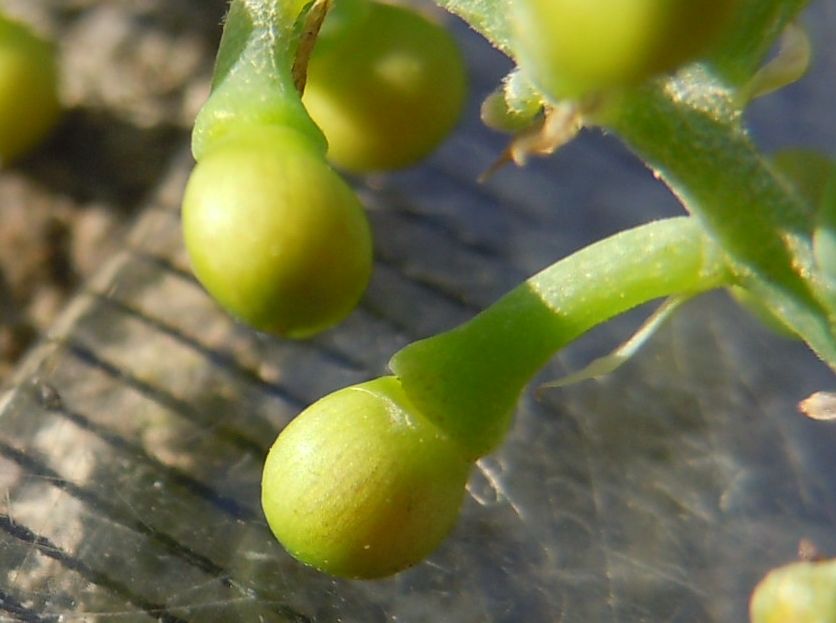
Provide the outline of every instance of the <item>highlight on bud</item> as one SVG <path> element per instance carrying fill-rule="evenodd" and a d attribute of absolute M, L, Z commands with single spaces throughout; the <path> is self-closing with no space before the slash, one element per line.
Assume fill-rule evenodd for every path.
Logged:
<path fill-rule="evenodd" d="M 230 313 L 260 330 L 292 338 L 304 338 L 335 325 L 352 311 L 368 283 L 372 267 L 371 234 L 365 213 L 356 195 L 328 165 L 305 136 L 290 129 L 269 126 L 240 129 L 218 143 L 201 158 L 190 177 L 182 202 L 184 239 L 195 275 L 208 291 Z"/>
<path fill-rule="evenodd" d="M 757 586 L 750 601 L 750 615 L 752 623 L 836 623 L 836 559 L 798 562 L 771 571 Z"/>
<path fill-rule="evenodd" d="M 307 408 L 279 436 L 266 459 L 262 484 L 262 505 L 271 530 L 292 556 L 317 569 L 336 576 L 371 579 L 390 575 L 418 563 L 438 546 L 456 522 L 471 464 L 458 446 L 417 410 L 405 394 L 396 377 L 390 376 L 335 391 Z"/>
<path fill-rule="evenodd" d="M 467 83 L 464 60 L 455 40 L 445 28 L 408 7 L 374 1 L 365 3 L 349 2 L 346 6 L 339 0 L 325 21 L 309 63 L 303 101 L 311 117 L 322 130 L 328 141 L 328 159 L 340 168 L 357 173 L 398 169 L 413 165 L 429 155 L 450 133 L 458 122 L 465 104 Z"/>
<path fill-rule="evenodd" d="M 591 93 L 633 85 L 654 75 L 669 72 L 705 53 L 728 26 L 739 0 L 585 0 L 517 0 L 510 3 L 511 23 L 520 65 L 538 85 L 554 99 L 577 98 Z"/>

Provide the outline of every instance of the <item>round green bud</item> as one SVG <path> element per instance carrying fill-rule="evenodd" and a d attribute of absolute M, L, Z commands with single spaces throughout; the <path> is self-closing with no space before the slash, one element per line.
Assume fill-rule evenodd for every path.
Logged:
<path fill-rule="evenodd" d="M 750 604 L 750 614 L 752 623 L 836 623 L 836 560 L 816 562 L 801 562 L 788 565 L 772 571 L 759 583 L 754 592 Z"/>
<path fill-rule="evenodd" d="M 20 156 L 40 142 L 57 121 L 60 110 L 57 88 L 58 74 L 53 47 L 20 24 L 0 16 L 0 163 L 4 164 Z"/>
<path fill-rule="evenodd" d="M 185 191 L 182 207 L 184 238 L 195 275 L 208 291 L 228 311 L 257 329 L 293 338 L 308 337 L 339 322 L 354 308 L 369 280 L 372 261 L 371 238 L 366 216 L 354 192 L 325 162 L 306 137 L 292 130 L 276 127 L 241 129 L 206 153 L 194 169 Z"/>
<path fill-rule="evenodd" d="M 482 103 L 480 110 L 480 117 L 485 125 L 495 130 L 508 133 L 517 133 L 530 127 L 535 123 L 537 113 L 531 114 L 526 111 L 521 113 L 513 110 L 509 107 L 501 88 L 488 95 Z"/>
<path fill-rule="evenodd" d="M 511 5 L 515 47 L 520 65 L 543 90 L 554 98 L 575 98 L 594 92 L 631 85 L 653 75 L 669 71 L 703 54 L 727 24 L 737 2 L 733 0 L 515 0 Z"/>
<path fill-rule="evenodd" d="M 396 169 L 414 164 L 433 151 L 455 126 L 463 109 L 466 92 L 466 77 L 462 56 L 452 36 L 441 26 L 407 8 L 374 2 L 351 25 L 324 31 L 317 42 L 309 64 L 303 103 L 328 140 L 328 158 L 339 167 L 356 172 Z"/>
<path fill-rule="evenodd" d="M 355 578 L 374 578 L 390 575 L 417 563 L 433 551 L 454 526 L 460 508 L 471 463 L 463 458 L 461 449 L 414 408 L 395 377 L 385 377 L 337 391 L 311 405 L 280 434 L 266 459 L 262 487 L 262 504 L 267 520 L 276 537 L 295 558 L 331 575 Z"/>

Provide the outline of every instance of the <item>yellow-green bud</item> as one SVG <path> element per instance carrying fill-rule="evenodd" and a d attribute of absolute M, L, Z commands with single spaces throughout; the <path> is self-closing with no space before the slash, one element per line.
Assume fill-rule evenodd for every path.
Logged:
<path fill-rule="evenodd" d="M 316 402 L 295 419 L 278 437 L 266 461 L 263 477 L 262 504 L 271 529 L 287 550 L 300 561 L 333 575 L 355 578 L 374 578 L 389 575 L 416 564 L 434 550 L 455 524 L 471 463 L 464 459 L 460 448 L 418 412 L 405 395 L 396 377 L 386 377 L 340 390 Z"/>
<path fill-rule="evenodd" d="M 463 59 L 454 39 L 443 27 L 430 21 L 409 8 L 372 1 L 365 13 L 358 12 L 352 16 L 355 21 L 331 32 L 326 28 L 317 42 L 309 64 L 303 101 L 309 113 L 328 139 L 328 158 L 339 167 L 356 172 L 395 169 L 412 165 L 428 155 L 453 129 L 462 111 L 466 93 L 466 77 Z"/>
<path fill-rule="evenodd" d="M 542 89 L 554 98 L 575 98 L 591 92 L 632 85 L 652 75 L 672 70 L 704 53 L 729 20 L 738 0 L 514 0 L 510 4 L 517 51 L 521 66 Z"/>
<path fill-rule="evenodd" d="M 752 623 L 836 623 L 836 560 L 815 562 L 801 562 L 788 565 L 772 571 L 761 581 L 754 591 L 750 605 L 750 614 Z"/>
<path fill-rule="evenodd" d="M 340 322 L 355 306 L 370 277 L 372 259 L 371 238 L 366 216 L 355 194 L 328 165 L 306 136 L 289 129 L 268 126 L 239 129 L 204 154 L 192 173 L 183 198 L 183 226 L 185 242 L 196 277 L 226 310 L 258 329 L 290 337 L 306 337 Z"/>
<path fill-rule="evenodd" d="M 21 155 L 41 141 L 59 117 L 60 107 L 57 92 L 57 67 L 53 48 L 51 44 L 39 38 L 22 25 L 0 16 L 0 162 L 5 163 Z"/>

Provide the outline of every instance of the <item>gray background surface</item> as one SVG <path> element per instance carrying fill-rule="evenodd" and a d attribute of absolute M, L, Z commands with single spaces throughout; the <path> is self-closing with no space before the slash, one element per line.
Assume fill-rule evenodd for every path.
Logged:
<path fill-rule="evenodd" d="M 63 199 L 80 212 L 92 205 L 124 215 L 104 224 L 103 249 L 78 291 L 11 376 L 0 396 L 0 621 L 179 621 L 744 622 L 750 588 L 770 567 L 793 559 L 800 538 L 810 538 L 825 552 L 836 553 L 836 427 L 803 419 L 796 403 L 817 389 L 833 389 L 833 374 L 801 345 L 772 335 L 719 293 L 693 301 L 658 333 L 640 355 L 609 377 L 550 392 L 540 401 L 527 391 L 508 442 L 474 469 L 461 519 L 453 534 L 426 563 L 385 581 L 336 581 L 295 563 L 271 537 L 257 504 L 263 457 L 278 431 L 304 406 L 335 388 L 377 376 L 399 346 L 463 322 L 527 275 L 595 239 L 653 218 L 681 213 L 675 199 L 613 138 L 590 131 L 549 160 L 501 172 L 483 186 L 474 181 L 504 147 L 504 138 L 481 127 L 477 107 L 509 65 L 463 25 L 452 24 L 471 64 L 472 99 L 458 132 L 424 166 L 400 173 L 352 180 L 369 209 L 377 242 L 374 281 L 359 308 L 343 326 L 307 342 L 294 343 L 256 334 L 221 313 L 191 278 L 180 240 L 178 200 L 191 163 L 186 150 L 186 124 L 205 87 L 218 16 L 200 2 L 79 2 L 7 2 L 60 38 L 71 69 L 99 50 L 100 69 L 68 78 L 74 108 L 50 145 L 4 176 L 41 194 L 45 209 Z M 835 152 L 836 5 L 819 0 L 807 16 L 818 57 L 804 81 L 753 106 L 750 116 L 755 139 L 769 150 L 800 143 Z M 576 369 L 628 336 L 649 310 L 642 309 L 595 331 L 548 366 L 541 382 Z M 2 181 L 0 200 L 8 202 L 9 183 Z"/>

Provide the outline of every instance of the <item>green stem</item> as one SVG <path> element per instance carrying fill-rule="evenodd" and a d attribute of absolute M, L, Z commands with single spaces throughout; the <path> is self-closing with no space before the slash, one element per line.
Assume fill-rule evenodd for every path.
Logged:
<path fill-rule="evenodd" d="M 736 279 L 773 313 L 802 337 L 829 365 L 836 365 L 835 311 L 830 302 L 826 283 L 815 259 L 812 246 L 813 212 L 798 192 L 775 174 L 751 142 L 739 123 L 739 113 L 733 106 L 734 94 L 697 67 L 674 79 L 651 85 L 624 95 L 606 114 L 604 123 L 615 130 L 668 184 L 727 254 Z"/>
<path fill-rule="evenodd" d="M 297 130 L 310 139 L 312 147 L 324 155 L 326 144 L 321 132 L 307 114 L 295 85 L 292 72 L 301 31 L 307 15 L 306 3 L 299 0 L 233 0 L 226 20 L 216 63 L 212 93 L 198 115 L 192 137 L 192 149 L 196 160 L 200 160 L 204 154 L 231 132 L 246 126 L 280 126 Z"/>
<path fill-rule="evenodd" d="M 728 278 L 722 256 L 693 219 L 682 217 L 647 224 L 616 235 L 585 248 L 533 276 L 464 325 L 442 334 L 409 345 L 394 355 L 389 366 L 399 378 L 407 395 L 423 413 L 463 447 L 471 459 L 489 452 L 499 443 L 510 425 L 513 410 L 523 388 L 555 352 L 591 328 L 624 311 L 648 301 L 673 294 L 693 294 L 726 284 Z"/>
<path fill-rule="evenodd" d="M 836 303 L 826 270 L 816 262 L 812 239 L 813 213 L 800 196 L 772 171 L 748 139 L 740 123 L 739 97 L 776 38 L 807 4 L 807 0 L 744 0 L 740 5 L 734 28 L 721 40 L 705 63 L 691 65 L 674 78 L 657 80 L 641 88 L 609 98 L 600 110 L 585 112 L 585 122 L 602 124 L 616 131 L 672 188 L 728 255 L 736 279 L 762 305 L 807 342 L 822 359 L 836 369 Z M 435 0 L 439 4 L 464 17 L 496 45 L 514 57 L 514 46 L 508 9 L 497 0 Z"/>

